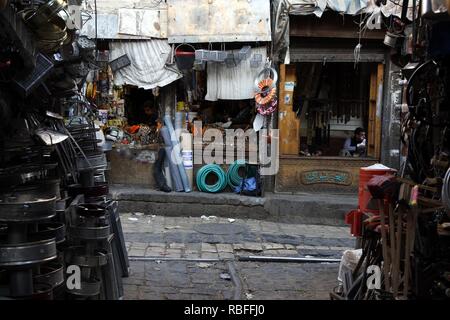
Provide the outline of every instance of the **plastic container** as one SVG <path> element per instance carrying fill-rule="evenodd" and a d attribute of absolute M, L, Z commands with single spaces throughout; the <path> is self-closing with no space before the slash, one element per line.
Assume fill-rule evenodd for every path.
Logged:
<path fill-rule="evenodd" d="M 177 66 L 180 70 L 188 70 L 192 68 L 194 63 L 195 57 L 195 49 L 193 46 L 186 44 L 180 44 L 175 50 L 175 58 Z M 180 48 L 181 46 L 185 46 L 184 48 Z"/>
<path fill-rule="evenodd" d="M 180 130 L 184 128 L 185 126 L 185 112 L 176 112 L 175 114 L 175 118 L 174 129 L 176 130 Z"/>
<path fill-rule="evenodd" d="M 223 51 L 219 51 L 215 50 L 214 51 L 210 51 L 209 56 L 209 61 L 218 62 L 224 62 L 227 56 L 227 52 Z"/>
<path fill-rule="evenodd" d="M 262 59 L 262 54 L 254 54 L 251 60 L 250 61 L 250 67 L 253 68 L 257 68 L 261 65 Z"/>
<path fill-rule="evenodd" d="M 204 61 L 208 61 L 210 56 L 210 52 L 209 50 L 199 49 L 200 50 L 195 50 L 195 60 L 198 61 L 202 62 Z"/>
<path fill-rule="evenodd" d="M 251 47 L 249 46 L 244 46 L 244 47 L 240 49 L 239 54 L 239 59 L 241 60 L 245 60 L 250 58 L 251 52 Z"/>
<path fill-rule="evenodd" d="M 188 115 L 188 119 L 189 123 L 192 123 L 194 118 L 198 116 L 198 112 L 189 112 Z"/>
<path fill-rule="evenodd" d="M 380 164 L 376 164 L 374 165 L 360 168 L 359 183 L 358 199 L 359 209 L 362 213 L 367 213 L 367 212 L 376 214 L 380 213 L 378 209 L 369 209 L 368 204 L 371 198 L 371 194 L 367 187 L 367 185 L 371 178 L 375 176 L 380 175 L 392 174 L 396 172 L 396 170 L 385 166 Z"/>
<path fill-rule="evenodd" d="M 228 53 L 226 58 L 225 59 L 225 63 L 227 67 L 231 68 L 237 66 L 237 64 L 240 62 L 235 59 L 235 55 L 232 53 Z"/>
<path fill-rule="evenodd" d="M 180 112 L 184 111 L 185 107 L 185 105 L 184 101 L 181 101 L 177 102 L 177 111 Z"/>
<path fill-rule="evenodd" d="M 185 169 L 190 185 L 193 186 L 194 181 L 193 176 L 194 178 L 193 161 L 193 135 L 187 132 L 183 132 L 182 134 L 181 132 L 181 139 L 182 157 L 183 165 Z"/>

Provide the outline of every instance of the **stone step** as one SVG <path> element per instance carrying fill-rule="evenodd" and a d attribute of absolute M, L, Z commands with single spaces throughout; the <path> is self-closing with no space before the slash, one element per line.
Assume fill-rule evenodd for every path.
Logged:
<path fill-rule="evenodd" d="M 251 197 L 228 193 L 212 194 L 198 192 L 182 193 L 174 192 L 166 193 L 137 186 L 112 185 L 110 189 L 111 196 L 119 202 L 119 212 L 143 212 L 150 215 L 171 216 L 199 217 L 204 215 L 208 216 L 212 215 L 220 217 L 263 220 L 286 223 L 345 226 L 344 218 L 346 213 L 357 208 L 357 195 L 349 194 L 336 195 L 328 194 L 285 194 L 269 193 L 264 197 Z"/>

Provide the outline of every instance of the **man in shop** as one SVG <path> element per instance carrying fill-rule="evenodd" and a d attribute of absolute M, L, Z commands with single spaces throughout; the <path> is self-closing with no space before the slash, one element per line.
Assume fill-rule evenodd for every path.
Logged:
<path fill-rule="evenodd" d="M 152 127 L 157 125 L 158 115 L 158 111 L 156 107 L 152 102 L 153 101 L 147 100 L 149 101 L 144 102 L 143 106 L 144 114 L 144 118 L 143 123 L 144 123 Z"/>
<path fill-rule="evenodd" d="M 349 138 L 347 138 L 345 142 L 342 150 L 341 153 L 343 156 L 364 156 L 366 152 L 366 134 L 364 129 L 360 127 L 359 127 L 355 129 L 353 137 Z"/>

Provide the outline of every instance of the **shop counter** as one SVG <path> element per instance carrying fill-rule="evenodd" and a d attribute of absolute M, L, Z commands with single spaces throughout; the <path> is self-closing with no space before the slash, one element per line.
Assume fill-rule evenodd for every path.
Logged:
<path fill-rule="evenodd" d="M 114 145 L 111 151 L 107 153 L 110 169 L 107 173 L 108 181 L 113 184 L 125 184 L 147 186 L 152 189 L 156 189 L 156 184 L 153 175 L 154 165 L 157 158 L 159 147 L 156 143 L 155 145 L 136 146 L 124 145 Z"/>
<path fill-rule="evenodd" d="M 346 193 L 353 193 L 358 192 L 359 178 L 359 168 L 372 165 L 378 162 L 376 159 L 366 158 L 338 157 L 310 157 L 288 156 L 280 156 L 280 166 L 276 179 L 275 190 L 278 192 L 323 192 Z"/>

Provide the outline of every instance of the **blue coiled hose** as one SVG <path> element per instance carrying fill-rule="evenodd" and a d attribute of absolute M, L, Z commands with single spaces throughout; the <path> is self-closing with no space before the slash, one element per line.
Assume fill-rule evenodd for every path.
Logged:
<path fill-rule="evenodd" d="M 227 183 L 227 177 L 223 169 L 219 165 L 215 164 L 209 164 L 200 168 L 197 173 L 196 178 L 196 183 L 199 190 L 203 192 L 215 193 L 222 191 L 226 187 Z M 215 184 L 211 185 L 206 184 L 206 177 L 211 173 L 217 176 L 218 180 Z"/>
<path fill-rule="evenodd" d="M 245 167 L 245 160 L 238 160 L 229 166 L 227 173 L 228 183 L 228 184 L 233 190 L 237 187 L 241 185 L 243 177 L 242 178 L 239 174 L 239 170 L 241 167 Z"/>

